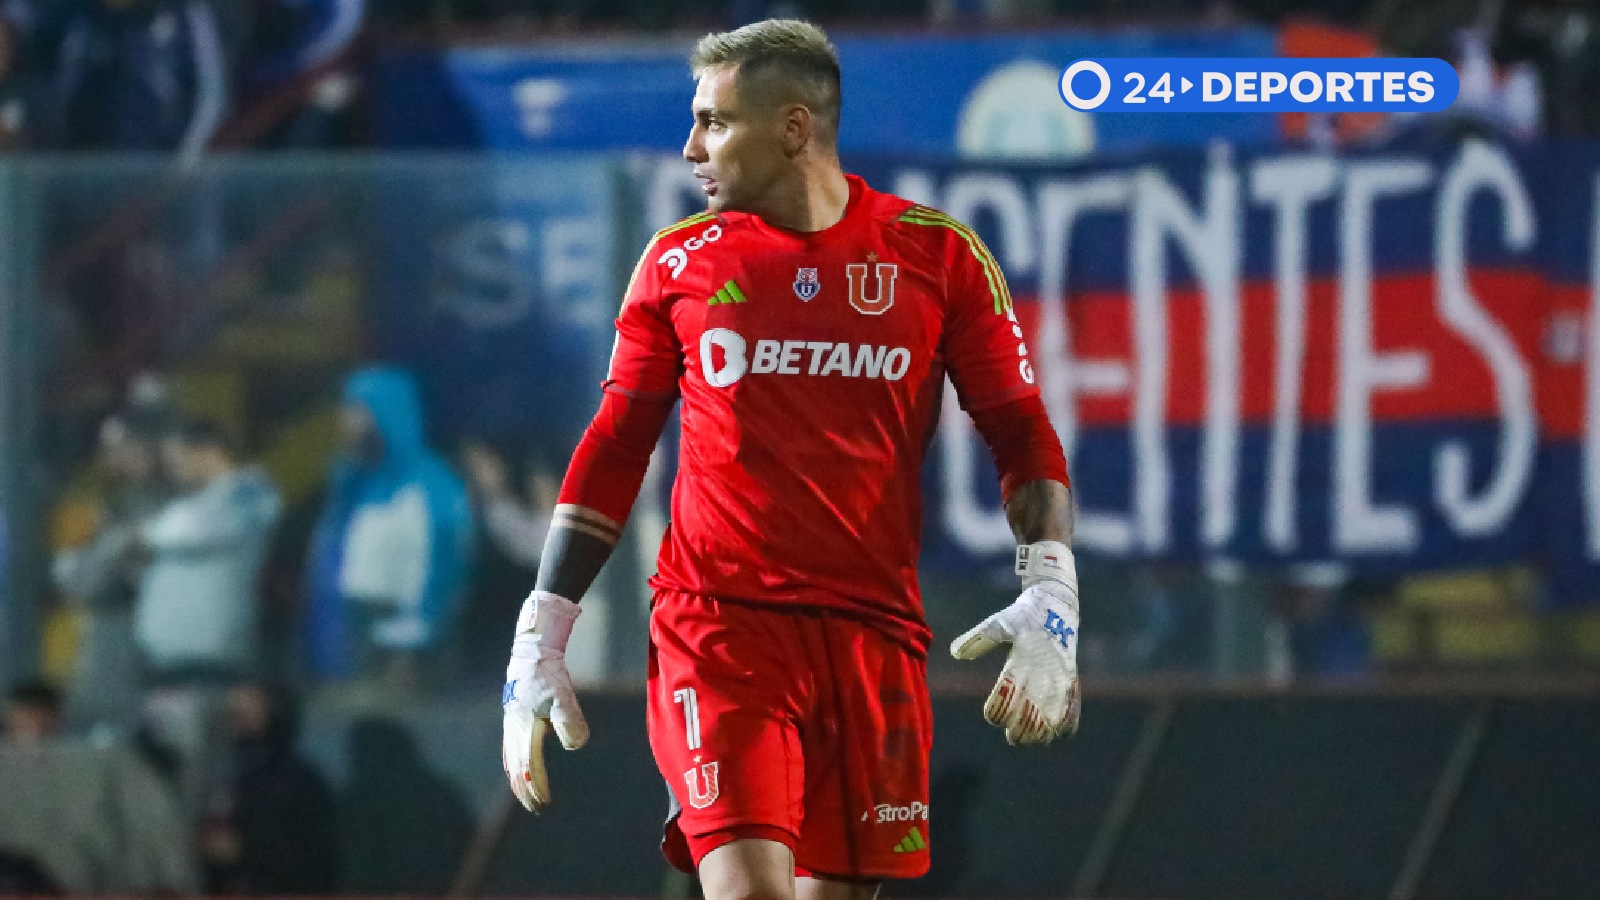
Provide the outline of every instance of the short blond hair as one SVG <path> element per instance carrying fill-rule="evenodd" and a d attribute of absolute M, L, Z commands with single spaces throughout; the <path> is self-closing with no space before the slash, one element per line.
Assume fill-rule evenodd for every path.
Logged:
<path fill-rule="evenodd" d="M 790 19 L 767 19 L 730 31 L 704 35 L 696 44 L 689 58 L 691 74 L 698 79 L 709 69 L 732 67 L 738 70 L 738 87 L 742 97 L 747 89 L 757 93 L 761 102 L 802 104 L 825 125 L 830 135 L 837 135 L 841 103 L 841 81 L 837 50 L 820 27 L 806 21 Z"/>

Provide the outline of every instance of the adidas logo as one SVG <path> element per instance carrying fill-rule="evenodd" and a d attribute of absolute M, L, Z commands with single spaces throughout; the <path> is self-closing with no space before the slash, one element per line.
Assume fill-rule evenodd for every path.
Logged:
<path fill-rule="evenodd" d="M 913 826 L 898 845 L 893 848 L 894 853 L 909 853 L 923 851 L 927 846 L 918 828 Z"/>
<path fill-rule="evenodd" d="M 740 289 L 734 281 L 730 280 L 714 295 L 707 302 L 709 306 L 724 304 L 743 303 L 748 302 Z"/>

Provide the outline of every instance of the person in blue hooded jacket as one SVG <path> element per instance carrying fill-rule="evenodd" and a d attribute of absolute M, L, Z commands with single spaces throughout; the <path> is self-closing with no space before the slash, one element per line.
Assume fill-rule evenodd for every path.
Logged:
<path fill-rule="evenodd" d="M 307 648 L 311 673 L 320 678 L 342 678 L 359 673 L 373 657 L 381 654 L 411 665 L 442 647 L 450 635 L 468 577 L 472 550 L 471 515 L 466 487 L 444 460 L 425 445 L 420 401 L 413 379 L 401 369 L 374 366 L 354 372 L 346 382 L 341 420 L 342 449 L 332 465 L 327 497 L 312 538 L 307 569 Z"/>

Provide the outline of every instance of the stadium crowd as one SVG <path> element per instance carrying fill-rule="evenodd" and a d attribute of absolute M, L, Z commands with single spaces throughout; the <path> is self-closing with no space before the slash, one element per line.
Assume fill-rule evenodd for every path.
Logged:
<path fill-rule="evenodd" d="M 0 744 L 0 790 L 7 798 L 0 829 L 0 892 L 207 891 L 240 894 L 329 892 L 341 883 L 340 799 L 297 749 L 298 690 L 325 684 L 401 696 L 460 682 L 465 670 L 492 682 L 502 640 L 477 642 L 482 658 L 462 653 L 474 636 L 500 632 L 533 579 L 553 499 L 548 475 L 531 474 L 528 495 L 511 478 L 515 466 L 484 442 L 469 442 L 453 464 L 427 447 L 416 386 L 402 370 L 376 366 L 351 373 L 343 390 L 339 442 L 323 492 L 306 504 L 315 523 L 289 536 L 297 560 L 273 559 L 303 591 L 289 609 L 269 609 L 263 595 L 272 544 L 284 540 L 281 497 L 261 467 L 244 461 L 233 438 L 218 424 L 179 412 L 161 378 L 140 377 L 125 404 L 100 424 L 94 458 L 56 504 L 52 574 L 59 604 L 48 628 L 47 668 L 63 673 L 64 690 L 39 681 L 16 686 L 8 698 Z M 369 755 L 387 772 L 400 760 L 427 778 L 404 731 L 379 719 L 351 735 L 352 771 Z M 87 809 L 139 808 L 139 815 L 61 817 L 61 782 L 82 772 L 73 766 L 124 773 L 120 778 L 89 779 L 99 793 L 84 798 Z M 369 885 L 414 886 L 416 876 L 448 885 L 449 868 L 418 876 L 416 855 L 353 877 Z M 458 833 L 469 833 L 471 815 L 440 781 L 438 806 L 457 810 Z M 367 810 L 361 821 L 382 821 L 384 814 Z"/>
<path fill-rule="evenodd" d="M 0 145 L 11 150 L 177 152 L 190 159 L 211 148 L 245 140 L 256 146 L 326 147 L 339 145 L 352 107 L 354 80 L 345 64 L 365 18 L 365 0 L 89 0 L 9 0 L 0 7 Z M 292 94 L 287 113 L 270 114 Z"/>

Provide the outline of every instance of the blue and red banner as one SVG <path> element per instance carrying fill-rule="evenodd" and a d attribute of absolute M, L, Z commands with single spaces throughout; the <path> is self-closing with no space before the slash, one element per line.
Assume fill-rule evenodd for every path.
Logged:
<path fill-rule="evenodd" d="M 1594 326 L 1600 263 L 1600 147 L 1515 150 L 1481 141 L 1437 151 L 1341 156 L 1243 152 L 1220 148 L 1067 168 L 848 161 L 874 185 L 943 209 L 979 230 L 1007 273 L 1051 415 L 1068 451 L 1080 509 L 1078 545 L 1090 553 L 1122 558 L 1231 559 L 1254 565 L 1340 559 L 1368 572 L 1535 562 L 1548 567 L 1558 600 L 1600 600 L 1600 339 Z M 927 564 L 961 566 L 999 557 L 1012 547 L 984 446 L 963 415 L 949 415 L 931 462 Z M 698 206 L 683 163 L 664 159 L 646 180 L 651 224 L 668 221 Z"/>

